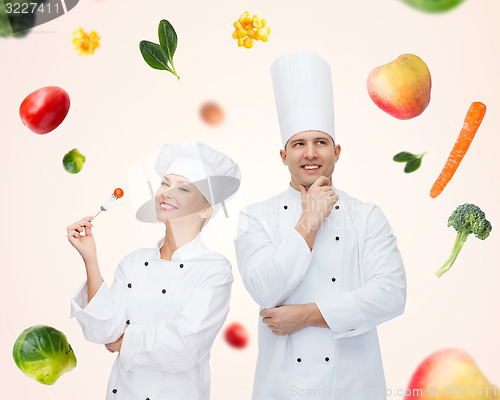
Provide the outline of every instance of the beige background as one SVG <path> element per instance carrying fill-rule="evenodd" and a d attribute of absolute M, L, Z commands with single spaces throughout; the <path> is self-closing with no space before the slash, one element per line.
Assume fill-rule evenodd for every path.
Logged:
<path fill-rule="evenodd" d="M 242 321 L 252 337 L 244 351 L 228 347 L 220 334 L 212 350 L 212 399 L 250 399 L 257 351 L 258 308 L 243 288 L 236 264 L 232 243 L 239 208 L 285 190 L 289 176 L 278 158 L 280 140 L 269 69 L 273 60 L 283 53 L 299 50 L 316 51 L 332 65 L 337 137 L 343 150 L 334 174 L 334 185 L 361 199 L 374 201 L 382 207 L 397 235 L 407 271 L 408 294 L 406 314 L 378 327 L 388 389 L 405 388 L 414 369 L 428 354 L 443 347 L 456 346 L 469 351 L 492 382 L 500 384 L 498 318 L 500 308 L 498 259 L 499 195 L 496 158 L 499 146 L 499 72 L 500 2 L 496 0 L 469 0 L 452 12 L 436 16 L 421 13 L 396 0 L 279 0 L 153 1 L 83 0 L 72 12 L 37 28 L 25 40 L 0 39 L 2 88 L 0 101 L 1 251 L 0 302 L 4 309 L 0 332 L 1 398 L 15 400 L 104 399 L 107 380 L 114 357 L 102 347 L 85 341 L 77 321 L 69 319 L 69 298 L 85 276 L 82 262 L 65 237 L 65 227 L 77 219 L 95 212 L 116 186 L 125 189 L 125 197 L 95 221 L 95 233 L 102 272 L 109 283 L 119 259 L 139 247 L 152 246 L 162 234 L 161 227 L 142 224 L 135 220 L 127 178 L 130 164 L 167 142 L 196 138 L 231 156 L 242 167 L 243 179 L 240 192 L 229 205 L 230 220 L 219 217 L 207 226 L 204 236 L 208 246 L 225 254 L 232 261 L 235 280 L 228 322 Z M 427 63 L 433 78 L 432 100 L 425 113 L 412 121 L 399 121 L 385 114 L 372 103 L 365 88 L 368 71 L 405 53 L 417 54 Z M 12 359 L 12 345 L 23 329 L 36 324 L 49 324 L 65 332 L 75 351 L 79 366 L 52 386 L 44 386 L 22 375 Z M 45 85 L 59 85 L 69 92 L 72 102 L 68 117 L 58 129 L 43 137 L 34 134 L 21 124 L 17 108 L 28 93 Z M 438 280 L 433 273 L 449 255 L 456 233 L 445 224 L 453 208 L 466 201 L 481 206 L 494 227 L 491 236 L 484 242 L 470 237 L 452 270 Z M 457 174 L 439 198 L 431 199 L 428 193 L 457 137 L 470 102 L 478 100 L 489 106 L 485 119 Z M 163 18 L 170 20 L 180 39 L 174 60 L 180 81 L 167 72 L 150 69 L 143 61 L 137 46 L 141 39 L 157 41 L 157 24 Z M 247 9 L 266 19 L 273 30 L 268 43 L 258 42 L 252 50 L 238 48 L 232 36 L 232 23 Z M 80 27 L 96 30 L 103 40 L 94 56 L 79 57 L 71 44 L 72 32 Z M 226 123 L 216 128 L 205 126 L 198 116 L 199 105 L 208 100 L 215 100 L 226 110 Z M 427 151 L 421 170 L 406 176 L 402 165 L 392 162 L 392 155 L 404 150 L 416 153 Z M 64 154 L 76 146 L 88 159 L 81 173 L 70 176 L 60 165 Z"/>

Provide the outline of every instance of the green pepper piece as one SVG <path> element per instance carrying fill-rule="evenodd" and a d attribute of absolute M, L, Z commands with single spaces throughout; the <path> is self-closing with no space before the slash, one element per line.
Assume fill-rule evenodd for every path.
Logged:
<path fill-rule="evenodd" d="M 461 4 L 465 0 L 400 0 L 407 4 L 421 11 L 432 13 L 437 13 L 446 12 L 451 10 Z"/>

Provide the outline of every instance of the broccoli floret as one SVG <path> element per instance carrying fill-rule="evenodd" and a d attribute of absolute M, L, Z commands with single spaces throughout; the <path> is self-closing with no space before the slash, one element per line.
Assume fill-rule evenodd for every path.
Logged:
<path fill-rule="evenodd" d="M 434 274 L 439 277 L 440 277 L 451 268 L 463 246 L 467 238 L 470 234 L 474 234 L 478 238 L 482 240 L 486 239 L 490 234 L 492 227 L 489 221 L 486 220 L 484 212 L 478 207 L 472 204 L 463 204 L 458 206 L 448 219 L 448 227 L 453 226 L 457 233 L 456 239 L 450 256 L 440 269 Z"/>

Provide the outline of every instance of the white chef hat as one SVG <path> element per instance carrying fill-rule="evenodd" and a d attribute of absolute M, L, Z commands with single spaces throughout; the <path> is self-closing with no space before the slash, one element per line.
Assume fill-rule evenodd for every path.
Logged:
<path fill-rule="evenodd" d="M 276 104 L 282 138 L 283 148 L 292 136 L 302 131 L 316 130 L 329 134 L 335 142 L 333 94 L 330 65 L 318 55 L 311 52 L 301 51 L 283 55 L 276 59 L 271 67 L 271 72 Z"/>
<path fill-rule="evenodd" d="M 172 143 L 164 145 L 158 156 L 154 169 L 161 178 L 168 174 L 176 174 L 184 177 L 194 184 L 213 208 L 212 217 L 216 215 L 219 209 L 223 207 L 226 218 L 228 214 L 224 203 L 235 194 L 239 187 L 241 178 L 240 170 L 237 164 L 227 156 L 196 140 L 191 140 L 179 143 Z M 137 210 L 136 217 L 142 222 L 156 222 L 154 198 L 151 198 Z"/>

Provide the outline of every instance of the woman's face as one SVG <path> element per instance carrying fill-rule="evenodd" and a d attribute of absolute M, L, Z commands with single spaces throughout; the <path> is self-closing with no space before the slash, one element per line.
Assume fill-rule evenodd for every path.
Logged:
<path fill-rule="evenodd" d="M 173 174 L 168 174 L 163 177 L 162 182 L 155 196 L 155 203 L 157 218 L 160 222 L 166 222 L 174 219 L 179 222 L 198 224 L 204 219 L 210 217 L 212 211 L 209 204 L 199 190 L 188 180 L 182 176 Z"/>

